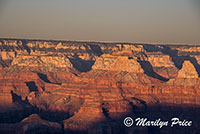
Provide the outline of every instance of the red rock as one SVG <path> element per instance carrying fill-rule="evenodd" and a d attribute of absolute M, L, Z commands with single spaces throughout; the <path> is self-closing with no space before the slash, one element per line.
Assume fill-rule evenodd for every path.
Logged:
<path fill-rule="evenodd" d="M 22 46 L 22 42 L 14 42 L 11 40 L 5 40 L 4 44 L 14 47 L 16 54 L 5 52 L 0 54 L 0 107 L 7 107 L 14 104 L 21 106 L 33 106 L 41 112 L 47 118 L 59 118 L 59 122 L 63 121 L 63 126 L 65 130 L 81 131 L 94 133 L 98 130 L 102 132 L 104 127 L 108 127 L 108 131 L 111 131 L 112 126 L 119 126 L 111 121 L 117 120 L 130 113 L 145 113 L 146 107 L 154 105 L 158 106 L 171 104 L 172 106 L 183 105 L 200 105 L 200 85 L 199 72 L 200 74 L 199 62 L 200 56 L 195 53 L 200 50 L 200 46 L 171 46 L 167 46 L 168 48 L 161 46 L 152 45 L 116 44 L 107 44 L 95 43 L 92 45 L 85 43 L 81 43 L 38 41 L 27 41 L 28 50 Z M 59 126 L 58 124 L 52 124 L 36 115 L 33 115 L 17 124 L 21 132 L 27 131 L 35 127 L 44 128 Z M 153 108 L 148 110 L 166 111 L 170 112 L 171 108 L 165 109 Z M 11 92 L 18 96 L 19 102 L 13 102 L 13 96 Z M 100 122 L 110 122 L 114 125 L 106 125 Z M 13 130 L 16 125 L 13 124 L 8 126 Z M 4 124 L 0 124 L 4 128 Z M 33 47 L 36 49 L 33 52 Z"/>

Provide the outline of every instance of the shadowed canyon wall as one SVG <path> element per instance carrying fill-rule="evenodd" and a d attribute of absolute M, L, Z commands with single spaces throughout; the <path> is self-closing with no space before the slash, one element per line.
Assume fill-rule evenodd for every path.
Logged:
<path fill-rule="evenodd" d="M 200 131 L 198 127 L 199 123 L 198 113 L 200 112 L 200 46 L 184 45 L 153 45 L 149 44 L 111 43 L 83 42 L 57 41 L 27 40 L 7 39 L 1 39 L 0 44 L 0 132 L 9 133 L 53 133 L 87 133 L 91 134 L 95 133 L 102 134 L 141 133 L 197 133 Z M 160 129 L 156 127 L 136 127 L 126 128 L 123 123 L 123 119 L 128 115 L 132 117 L 148 117 L 152 119 L 162 118 L 168 120 L 172 117 L 177 116 L 188 119 L 193 120 L 193 126 L 185 128 L 164 128 Z"/>

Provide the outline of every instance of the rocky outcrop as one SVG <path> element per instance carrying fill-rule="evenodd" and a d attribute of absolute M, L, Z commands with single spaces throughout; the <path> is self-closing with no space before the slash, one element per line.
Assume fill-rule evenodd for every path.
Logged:
<path fill-rule="evenodd" d="M 107 55 L 103 55 L 101 56 L 97 58 L 96 57 L 96 61 L 92 68 L 93 69 L 105 70 L 112 71 L 120 71 L 118 72 L 122 71 L 131 72 L 140 73 L 144 73 L 143 69 L 141 67 L 137 61 L 137 59 L 135 59 L 125 56 L 117 56 Z"/>
<path fill-rule="evenodd" d="M 176 77 L 181 78 L 189 78 L 187 79 L 194 78 L 198 78 L 198 74 L 195 68 L 190 61 L 184 61 L 184 62 L 181 69 L 178 73 L 178 76 Z"/>
<path fill-rule="evenodd" d="M 184 116 L 189 117 L 195 122 L 200 118 L 191 116 L 199 113 L 200 97 L 200 46 L 185 45 L 164 45 L 112 43 L 52 41 L 24 40 L 18 40 L 0 39 L 0 112 L 2 119 L 0 123 L 0 132 L 14 133 L 17 127 L 20 129 L 19 133 L 28 133 L 34 129 L 39 131 L 43 130 L 61 133 L 98 133 L 115 134 L 139 132 L 144 133 L 168 133 L 167 129 L 147 128 L 149 127 L 141 128 L 134 127 L 130 129 L 126 128 L 123 123 L 124 117 L 129 116 L 133 117 L 142 116 L 155 117 L 169 119 L 172 117 L 171 112 L 179 113 L 181 109 Z M 181 129 L 175 130 L 169 132 L 183 133 Z M 195 131 L 197 128 L 195 125 L 190 128 Z M 6 125 L 10 127 L 9 132 L 5 127 Z M 27 108 L 30 112 L 25 112 Z"/>
<path fill-rule="evenodd" d="M 48 134 L 62 133 L 62 129 L 60 124 L 52 122 L 47 121 L 42 119 L 36 114 L 33 114 L 23 120 L 19 123 L 13 124 L 8 124 L 5 126 L 1 124 L 0 125 L 1 131 L 2 133 L 17 134 L 21 134 L 38 133 L 50 133 Z"/>

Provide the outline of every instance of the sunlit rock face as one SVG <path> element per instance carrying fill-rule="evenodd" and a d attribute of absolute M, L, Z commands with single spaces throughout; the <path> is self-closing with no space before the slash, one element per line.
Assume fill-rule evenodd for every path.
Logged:
<path fill-rule="evenodd" d="M 18 40 L 0 39 L 0 110 L 0 132 L 5 133 L 79 133 L 117 134 L 128 133 L 166 133 L 170 132 L 181 133 L 185 132 L 192 133 L 199 132 L 197 114 L 199 113 L 200 97 L 200 46 L 184 45 L 165 45 L 109 43 L 56 41 Z M 165 128 L 161 129 L 148 127 L 139 128 L 134 126 L 130 129 L 126 128 L 123 123 L 123 119 L 127 116 L 136 117 L 162 118 L 169 120 L 174 116 L 191 119 L 195 122 L 193 126 L 187 129 L 177 128 L 179 129 Z"/>
<path fill-rule="evenodd" d="M 181 69 L 178 73 L 178 76 L 176 77 L 181 78 L 188 78 L 189 79 L 194 78 L 198 78 L 199 77 L 197 72 L 193 64 L 189 61 L 184 61 L 184 62 Z"/>

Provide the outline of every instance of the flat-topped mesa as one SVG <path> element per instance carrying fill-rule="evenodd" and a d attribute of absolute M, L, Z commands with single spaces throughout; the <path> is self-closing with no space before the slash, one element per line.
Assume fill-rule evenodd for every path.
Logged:
<path fill-rule="evenodd" d="M 101 56 L 96 58 L 96 61 L 92 68 L 93 69 L 98 69 L 114 71 L 122 71 L 131 72 L 140 73 L 144 73 L 144 72 L 140 65 L 137 61 L 137 59 L 130 58 L 126 56 L 117 56 L 107 55 L 109 54 L 105 55 L 104 54 Z"/>
<path fill-rule="evenodd" d="M 30 66 L 37 67 L 41 66 L 45 67 L 52 66 L 64 68 L 68 67 L 72 67 L 72 66 L 68 58 L 59 56 L 38 56 L 40 57 L 36 56 L 24 56 L 20 55 L 15 58 L 14 59 L 11 64 L 13 67 L 13 65 L 24 66 Z"/>
<path fill-rule="evenodd" d="M 190 61 L 187 60 L 185 61 L 184 62 L 181 69 L 178 73 L 178 76 L 176 77 L 181 78 L 198 78 L 198 74 L 194 66 Z"/>

